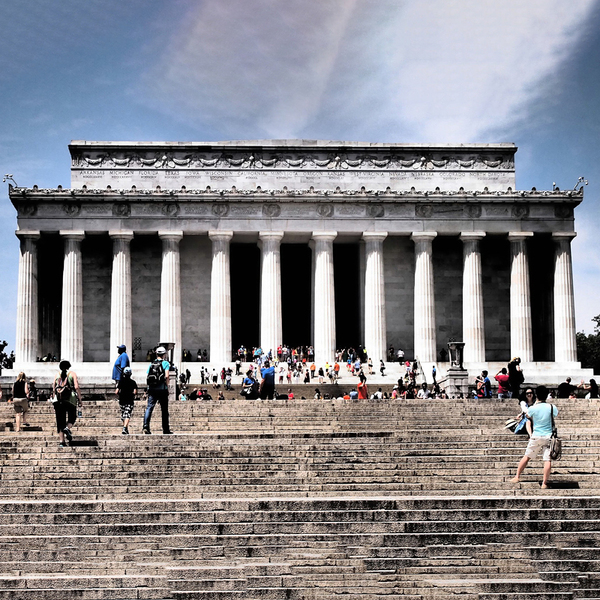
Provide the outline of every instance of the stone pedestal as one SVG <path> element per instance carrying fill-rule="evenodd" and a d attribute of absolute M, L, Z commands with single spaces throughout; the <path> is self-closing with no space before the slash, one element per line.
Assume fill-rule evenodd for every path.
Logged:
<path fill-rule="evenodd" d="M 40 236 L 40 231 L 18 231 L 17 235 L 20 240 L 20 249 L 17 300 L 17 313 L 15 351 L 16 360 L 20 363 L 30 363 L 36 361 L 39 349 L 38 300 L 38 275 L 37 252 L 37 241 Z"/>
<path fill-rule="evenodd" d="M 556 244 L 555 255 L 554 282 L 554 320 L 555 362 L 577 362 L 576 332 L 571 249 L 571 240 L 577 235 L 573 232 L 552 233 Z"/>
<path fill-rule="evenodd" d="M 511 272 L 510 305 L 511 353 L 511 357 L 520 357 L 522 362 L 531 362 L 533 358 L 532 323 L 531 315 L 530 284 L 527 247 L 526 240 L 534 235 L 532 232 L 512 232 L 508 234 L 511 248 Z"/>
<path fill-rule="evenodd" d="M 64 238 L 64 260 L 62 298 L 61 333 L 61 359 L 67 359 L 73 364 L 83 361 L 83 304 L 81 243 L 85 236 L 85 231 L 61 231 L 60 235 Z"/>
<path fill-rule="evenodd" d="M 368 355 L 376 365 L 380 360 L 387 361 L 386 326 L 385 290 L 383 251 L 383 243 L 388 233 L 376 233 L 366 232 L 362 235 L 365 242 L 365 269 L 364 292 L 364 345 Z"/>
<path fill-rule="evenodd" d="M 314 337 L 315 363 L 321 367 L 328 360 L 331 364 L 335 356 L 336 346 L 335 313 L 334 269 L 333 260 L 333 241 L 337 236 L 337 232 L 313 232 L 312 237 L 314 244 Z"/>
<path fill-rule="evenodd" d="M 180 365 L 182 353 L 181 308 L 180 275 L 180 260 L 179 243 L 183 236 L 183 231 L 159 231 L 158 234 L 162 241 L 161 299 L 160 312 L 160 340 L 169 340 L 175 343 L 173 359 L 175 365 Z"/>
<path fill-rule="evenodd" d="M 272 350 L 272 355 L 276 356 L 278 346 L 282 344 L 283 339 L 282 326 L 281 272 L 280 245 L 284 232 L 260 232 L 259 237 L 261 249 L 261 293 L 260 316 L 260 343 L 265 354 Z"/>
<path fill-rule="evenodd" d="M 415 244 L 415 271 L 414 294 L 414 350 L 415 356 L 422 363 L 436 361 L 436 341 L 435 308 L 432 251 L 432 243 L 436 236 L 437 232 L 414 232 L 411 237 Z"/>
<path fill-rule="evenodd" d="M 465 362 L 485 362 L 485 338 L 481 257 L 480 246 L 480 240 L 485 237 L 485 232 L 462 232 L 460 238 L 463 242 L 463 338 L 465 343 L 464 358 Z"/>
<path fill-rule="evenodd" d="M 111 286 L 111 318 L 110 341 L 110 357 L 116 352 L 116 347 L 122 344 L 126 345 L 128 353 L 132 357 L 132 320 L 131 297 L 131 266 L 130 243 L 133 238 L 133 231 L 112 231 L 108 233 L 113 241 L 112 281 Z"/>
<path fill-rule="evenodd" d="M 210 361 L 214 363 L 224 363 L 231 362 L 232 355 L 231 304 L 230 264 L 230 242 L 234 233 L 230 231 L 209 231 L 208 235 L 212 242 L 211 294 L 210 321 Z"/>

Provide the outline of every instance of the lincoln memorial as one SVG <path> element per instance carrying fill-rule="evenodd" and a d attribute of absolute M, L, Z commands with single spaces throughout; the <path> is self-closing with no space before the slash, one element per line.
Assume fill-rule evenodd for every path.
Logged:
<path fill-rule="evenodd" d="M 580 190 L 518 191 L 515 179 L 515 144 L 422 145 L 295 140 L 196 142 L 71 142 L 71 188 L 9 187 L 10 198 L 17 212 L 20 251 L 16 351 L 17 369 L 49 353 L 89 369 L 114 360 L 119 343 L 144 362 L 147 350 L 162 342 L 175 343 L 175 361 L 181 364 L 182 350 L 206 349 L 211 364 L 231 363 L 234 349 L 242 345 L 274 350 L 281 344 L 314 346 L 317 365 L 332 361 L 337 348 L 364 346 L 375 363 L 386 359 L 390 345 L 424 364 L 442 363 L 449 339 L 465 342 L 464 361 L 469 371 L 520 356 L 526 373 L 577 373 L 571 242 L 574 237 L 574 210 L 584 197 Z"/>

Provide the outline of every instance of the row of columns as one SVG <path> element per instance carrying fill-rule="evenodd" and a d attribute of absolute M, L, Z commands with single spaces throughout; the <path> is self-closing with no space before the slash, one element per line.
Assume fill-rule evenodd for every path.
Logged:
<path fill-rule="evenodd" d="M 312 236 L 314 268 L 314 342 L 316 363 L 322 364 L 332 359 L 336 350 L 333 244 L 338 232 L 314 232 Z M 437 350 L 433 269 L 433 242 L 437 232 L 414 232 L 411 237 L 415 244 L 414 314 L 414 351 L 421 362 L 435 362 Z M 230 272 L 230 247 L 233 231 L 209 231 L 212 244 L 210 342 L 210 360 L 214 362 L 230 362 L 232 346 Z M 61 356 L 75 362 L 83 361 L 83 299 L 81 242 L 85 236 L 84 231 L 60 231 L 65 242 L 62 303 Z M 485 236 L 485 232 L 464 232 L 459 236 L 463 243 L 463 340 L 465 344 L 465 362 L 485 362 L 485 336 L 480 242 Z M 365 275 L 364 279 L 365 347 L 374 361 L 386 356 L 386 320 L 383 245 L 388 233 L 365 232 Z M 32 362 L 36 360 L 38 348 L 37 240 L 40 234 L 36 231 L 19 231 L 21 246 L 19 270 L 16 353 L 18 362 Z M 512 232 L 508 234 L 511 248 L 510 320 L 511 328 L 511 356 L 520 356 L 523 362 L 533 361 L 533 352 L 529 273 L 526 242 L 533 232 Z M 577 362 L 572 274 L 571 241 L 576 233 L 552 233 L 556 243 L 554 278 L 555 362 Z M 263 349 L 276 349 L 282 342 L 282 314 L 280 246 L 284 232 L 260 232 L 261 262 L 261 294 L 260 343 Z M 130 243 L 134 235 L 132 231 L 108 232 L 113 241 L 110 344 L 113 348 L 120 344 L 132 345 L 131 284 L 131 266 Z M 176 343 L 177 363 L 182 349 L 179 243 L 183 236 L 183 231 L 161 231 L 162 255 L 160 321 L 160 341 Z"/>

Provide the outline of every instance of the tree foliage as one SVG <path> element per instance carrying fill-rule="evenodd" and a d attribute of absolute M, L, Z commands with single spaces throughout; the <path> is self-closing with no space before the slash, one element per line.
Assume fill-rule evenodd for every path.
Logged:
<path fill-rule="evenodd" d="M 582 332 L 576 333 L 578 358 L 584 368 L 593 368 L 595 374 L 600 374 L 600 315 L 598 315 L 591 320 L 595 323 L 594 333 L 587 335 Z"/>

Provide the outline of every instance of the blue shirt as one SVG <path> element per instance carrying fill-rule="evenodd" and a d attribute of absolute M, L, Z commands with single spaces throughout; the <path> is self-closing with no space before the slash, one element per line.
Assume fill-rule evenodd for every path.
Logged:
<path fill-rule="evenodd" d="M 114 364 L 112 374 L 112 379 L 115 381 L 119 381 L 124 368 L 130 366 L 130 361 L 128 356 L 126 352 L 119 355 Z"/>
<path fill-rule="evenodd" d="M 261 375 L 267 386 L 274 386 L 275 378 L 275 367 L 269 367 L 267 368 L 261 368 Z"/>
<path fill-rule="evenodd" d="M 552 423 L 551 414 L 552 406 L 554 416 L 558 416 L 558 410 L 556 406 L 545 403 L 536 403 L 528 409 L 527 413 L 533 422 L 533 435 L 538 436 L 551 436 L 552 432 Z"/>

